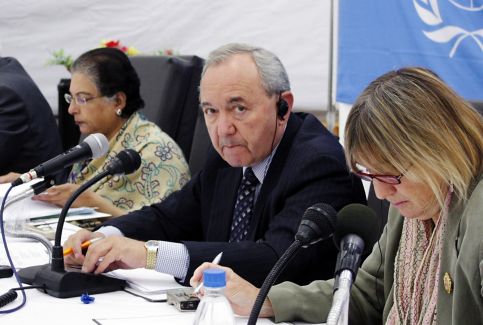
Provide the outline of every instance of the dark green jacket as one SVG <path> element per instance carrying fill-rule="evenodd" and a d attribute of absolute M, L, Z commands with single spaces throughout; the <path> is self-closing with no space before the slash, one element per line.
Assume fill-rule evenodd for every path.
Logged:
<path fill-rule="evenodd" d="M 469 200 L 465 205 L 461 204 L 451 206 L 447 224 L 440 271 L 437 312 L 438 324 L 483 324 L 483 182 L 481 174 L 479 180 L 475 183 Z M 351 293 L 349 316 L 350 324 L 380 324 L 386 320 L 393 303 L 394 262 L 400 239 L 403 220 L 397 210 L 391 207 L 389 212 L 388 221 L 380 240 L 380 249 L 377 243 L 359 271 Z M 308 285 L 301 287 L 289 282 L 285 282 L 273 288 L 268 295 L 273 307 L 277 321 L 301 320 L 316 323 L 324 322 L 331 307 L 333 280 L 327 281 L 315 281 Z M 449 294 L 444 286 L 443 277 L 447 271 L 453 283 L 452 289 Z"/>

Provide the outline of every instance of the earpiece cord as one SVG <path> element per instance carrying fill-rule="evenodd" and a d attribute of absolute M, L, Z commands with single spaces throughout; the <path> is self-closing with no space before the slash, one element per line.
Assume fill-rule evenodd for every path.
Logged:
<path fill-rule="evenodd" d="M 272 161 L 274 154 L 274 149 L 275 140 L 277 132 L 277 125 L 279 114 L 279 106 L 277 103 L 277 112 L 275 120 L 275 126 L 273 135 L 272 140 L 271 147 L 271 151 L 266 165 L 265 166 L 263 176 L 263 180 L 265 180 L 265 178 L 268 172 L 269 167 Z M 281 99 L 281 93 L 279 97 L 279 103 Z"/>
<path fill-rule="evenodd" d="M 268 173 L 268 169 L 272 161 L 274 154 L 274 146 L 277 130 L 277 118 L 276 116 L 275 125 L 274 134 L 272 139 L 270 156 L 264 169 L 263 179 L 264 181 L 267 173 Z"/>

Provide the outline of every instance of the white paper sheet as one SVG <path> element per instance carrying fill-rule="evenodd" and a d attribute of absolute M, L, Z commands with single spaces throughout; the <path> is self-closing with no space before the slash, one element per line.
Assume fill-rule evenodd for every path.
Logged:
<path fill-rule="evenodd" d="M 192 312 L 181 313 L 177 312 L 179 313 L 164 315 L 156 315 L 146 316 L 118 318 L 101 318 L 93 319 L 96 324 L 103 325 L 122 325 L 126 324 L 149 325 L 169 324 L 184 325 L 192 325 L 196 313 Z M 257 325 L 261 325 L 276 324 L 269 319 L 261 318 L 257 320 Z M 235 320 L 237 325 L 245 325 L 248 321 L 248 317 L 239 317 L 237 316 Z M 277 323 L 280 325 L 288 325 L 293 323 Z"/>
<path fill-rule="evenodd" d="M 142 294 L 164 294 L 166 290 L 178 288 L 182 288 L 182 286 L 174 280 L 173 276 L 152 270 L 142 269 L 133 269 L 131 270 L 117 270 L 107 273 L 111 276 L 126 280 L 129 286 L 136 292 Z"/>

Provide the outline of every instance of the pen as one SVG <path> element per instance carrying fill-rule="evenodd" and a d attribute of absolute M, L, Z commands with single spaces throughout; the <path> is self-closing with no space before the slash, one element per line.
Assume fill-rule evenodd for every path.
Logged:
<path fill-rule="evenodd" d="M 92 239 L 86 241 L 81 244 L 81 248 L 84 249 L 88 248 L 91 244 L 101 239 L 103 239 L 103 237 L 96 237 Z M 65 256 L 69 255 L 73 253 L 73 249 L 70 247 L 63 251 L 63 256 Z"/>
<path fill-rule="evenodd" d="M 212 263 L 215 264 L 219 264 L 220 261 L 222 256 L 223 252 L 221 252 L 213 259 Z M 194 289 L 193 293 L 196 294 L 199 292 L 203 285 L 203 282 L 202 282 Z"/>

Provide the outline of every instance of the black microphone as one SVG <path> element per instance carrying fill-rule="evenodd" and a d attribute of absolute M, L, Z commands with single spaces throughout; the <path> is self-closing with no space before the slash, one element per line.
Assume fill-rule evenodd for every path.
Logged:
<path fill-rule="evenodd" d="M 29 267 L 21 269 L 18 273 L 22 282 L 28 284 L 37 285 L 41 287 L 44 292 L 54 297 L 63 298 L 78 296 L 86 292 L 90 294 L 115 291 L 124 288 L 126 281 L 102 275 L 96 275 L 92 273 L 83 273 L 78 269 L 64 269 L 63 247 L 60 245 L 63 226 L 68 210 L 77 197 L 89 187 L 101 179 L 109 175 L 127 173 L 131 173 L 138 169 L 141 163 L 141 159 L 138 153 L 130 148 L 122 151 L 114 158 L 110 161 L 103 171 L 79 187 L 67 201 L 62 210 L 58 222 L 55 237 L 55 241 L 52 252 L 51 264 L 42 265 Z"/>
<path fill-rule="evenodd" d="M 109 173 L 109 175 L 126 174 L 130 174 L 137 170 L 140 167 L 141 161 L 140 155 L 133 149 L 126 149 L 121 151 L 117 156 L 113 158 L 105 168 Z"/>
<path fill-rule="evenodd" d="M 107 153 L 109 146 L 107 138 L 101 133 L 88 135 L 82 143 L 51 159 L 39 165 L 28 172 L 23 174 L 10 185 L 16 186 L 30 181 L 39 177 L 48 176 L 53 174 L 80 161 L 92 158 L 98 158 L 105 155 Z"/>
<path fill-rule="evenodd" d="M 335 273 L 334 294 L 331 308 L 326 321 L 327 325 L 333 325 L 342 323 L 347 325 L 350 293 L 352 284 L 355 280 L 361 261 L 362 256 L 369 251 L 377 240 L 378 236 L 378 219 L 374 211 L 370 208 L 361 204 L 350 204 L 339 211 L 336 230 L 334 234 L 334 241 L 339 251 Z"/>
<path fill-rule="evenodd" d="M 337 220 L 337 213 L 332 206 L 323 203 L 319 203 L 310 207 L 305 211 L 300 224 L 294 241 L 275 264 L 263 283 L 250 314 L 247 325 L 255 325 L 264 301 L 271 287 L 288 263 L 301 246 L 305 248 L 324 239 L 331 237 L 335 229 Z"/>
<path fill-rule="evenodd" d="M 329 237 L 333 233 L 336 226 L 336 212 L 331 206 L 327 204 L 320 203 L 310 207 L 305 211 L 298 229 L 295 239 L 299 241 L 303 247 L 307 247 Z"/>
<path fill-rule="evenodd" d="M 339 211 L 336 230 L 333 238 L 335 244 L 339 250 L 335 273 L 337 284 L 337 278 L 343 270 L 347 270 L 351 271 L 354 280 L 355 280 L 362 256 L 368 253 L 372 248 L 379 236 L 378 229 L 379 221 L 375 212 L 367 206 L 354 203 L 346 206 Z"/>

